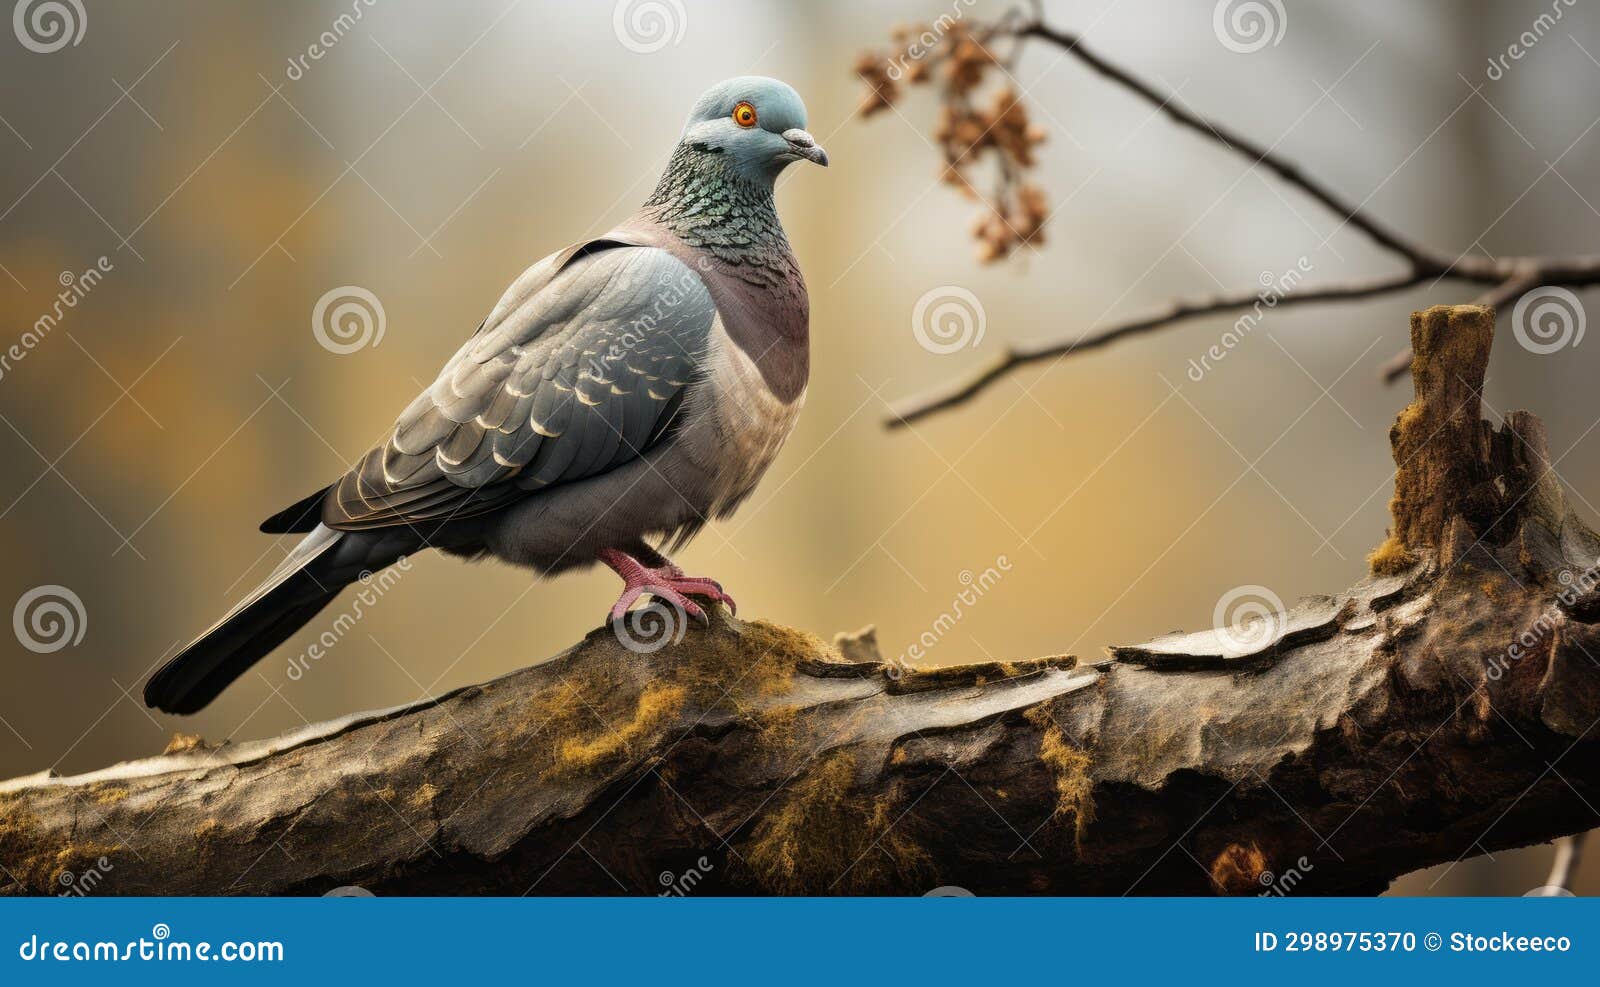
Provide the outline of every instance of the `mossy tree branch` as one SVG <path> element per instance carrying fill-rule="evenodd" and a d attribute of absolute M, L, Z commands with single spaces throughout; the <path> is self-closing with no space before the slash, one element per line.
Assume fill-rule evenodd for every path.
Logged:
<path fill-rule="evenodd" d="M 1162 637 L 1086 664 L 1068 656 L 922 672 L 896 671 L 861 637 L 830 646 L 804 633 L 724 615 L 652 654 L 633 654 L 605 629 L 546 663 L 421 704 L 346 718 L 265 742 L 178 751 L 73 778 L 33 776 L 0 785 L 0 892 L 47 894 L 92 869 L 96 894 L 310 894 L 355 884 L 377 893 L 920 893 L 951 884 L 982 894 L 1373 893 L 1415 868 L 1585 831 L 1599 823 L 1600 628 L 1599 539 L 1567 511 L 1538 420 L 1519 411 L 1497 430 L 1479 419 L 1478 394 L 1493 332 L 1493 312 L 1468 306 L 1419 312 L 1412 322 L 1417 396 L 1391 432 L 1398 465 L 1393 537 L 1373 558 L 1378 573 L 1338 596 L 1312 598 L 1258 624 Z"/>

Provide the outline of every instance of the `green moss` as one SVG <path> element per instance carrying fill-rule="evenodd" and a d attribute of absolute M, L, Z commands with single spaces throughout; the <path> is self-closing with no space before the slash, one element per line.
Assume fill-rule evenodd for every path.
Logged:
<path fill-rule="evenodd" d="M 557 680 L 520 704 L 507 704 L 503 726 L 491 738 L 546 763 L 536 766 L 537 775 L 546 778 L 605 769 L 623 759 L 644 754 L 655 736 L 678 721 L 714 713 L 749 720 L 775 745 L 792 733 L 797 710 L 766 710 L 772 699 L 789 691 L 798 663 L 828 654 L 831 649 L 814 636 L 760 621 L 737 623 L 718 617 L 711 629 L 690 628 L 682 641 L 646 655 L 624 650 L 607 629 L 594 632 Z"/>
<path fill-rule="evenodd" d="M 22 800 L 15 795 L 0 795 L 0 863 L 10 872 L 20 877 L 26 872 L 25 860 L 32 850 L 35 821 Z"/>
<path fill-rule="evenodd" d="M 676 716 L 684 707 L 687 691 L 680 685 L 651 685 L 641 693 L 631 717 L 615 727 L 603 727 L 596 733 L 568 737 L 559 745 L 556 772 L 579 771 L 610 762 L 622 756 L 637 753 L 639 744 L 659 727 Z"/>
<path fill-rule="evenodd" d="M 101 858 L 115 858 L 121 848 L 100 843 L 68 841 L 60 845 L 45 846 L 47 841 L 41 839 L 36 818 L 28 811 L 24 798 L 14 794 L 0 795 L 0 864 L 33 892 L 54 893 L 72 882 L 60 880 L 65 873 L 77 874 L 97 865 Z M 0 872 L 0 884 L 5 875 Z"/>
<path fill-rule="evenodd" d="M 1096 816 L 1093 795 L 1093 782 L 1090 772 L 1092 760 L 1087 752 L 1069 743 L 1044 706 L 1036 706 L 1025 714 L 1030 721 L 1041 728 L 1039 758 L 1053 774 L 1057 797 L 1054 815 L 1057 819 L 1072 819 L 1075 844 L 1081 848 L 1089 826 Z"/>
<path fill-rule="evenodd" d="M 97 785 L 90 789 L 90 795 L 94 802 L 102 806 L 113 806 L 125 800 L 130 792 L 125 788 L 102 785 Z"/>
<path fill-rule="evenodd" d="M 908 832 L 908 823 L 887 796 L 868 796 L 854 790 L 856 763 L 852 754 L 838 752 L 819 763 L 792 785 L 779 808 L 765 815 L 740 853 L 765 889 L 782 894 L 837 894 L 881 890 L 886 884 L 913 882 L 929 870 L 929 856 Z"/>
<path fill-rule="evenodd" d="M 438 793 L 438 789 L 430 783 L 424 782 L 407 799 L 407 804 L 412 808 L 419 811 L 427 809 L 436 800 Z"/>
<path fill-rule="evenodd" d="M 1417 563 L 1418 559 L 1403 543 L 1397 535 L 1392 534 L 1369 554 L 1367 560 L 1372 574 L 1383 576 L 1398 575 L 1404 573 Z"/>
<path fill-rule="evenodd" d="M 111 860 L 121 848 L 114 846 L 89 842 L 85 843 L 69 843 L 58 850 L 49 865 L 45 887 L 53 891 L 74 883 L 72 878 L 62 879 L 69 873 L 75 877 L 83 872 L 97 867 L 102 859 Z"/>

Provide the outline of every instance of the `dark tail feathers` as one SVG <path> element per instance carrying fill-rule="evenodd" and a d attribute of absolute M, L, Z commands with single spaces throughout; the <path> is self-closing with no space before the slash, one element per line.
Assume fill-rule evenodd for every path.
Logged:
<path fill-rule="evenodd" d="M 322 515 L 321 504 L 332 487 L 331 485 L 304 498 L 292 505 L 265 519 L 258 528 L 261 532 L 271 534 L 300 533 L 308 533 L 314 530 L 321 520 Z"/>
<path fill-rule="evenodd" d="M 187 714 L 203 708 L 227 686 L 323 610 L 343 588 L 346 580 L 333 578 L 328 566 L 318 566 L 325 553 L 339 541 L 342 533 L 322 528 L 300 543 L 274 574 L 220 621 L 163 666 L 147 683 L 143 695 L 147 705 L 170 713 Z"/>

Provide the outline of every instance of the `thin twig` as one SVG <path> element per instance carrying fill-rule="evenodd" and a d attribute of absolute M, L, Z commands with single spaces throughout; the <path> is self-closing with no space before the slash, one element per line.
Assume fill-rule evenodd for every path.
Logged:
<path fill-rule="evenodd" d="M 989 384 L 1014 369 L 1044 359 L 1092 350 L 1128 337 L 1199 317 L 1245 310 L 1263 304 L 1263 289 L 1255 288 L 1248 291 L 1172 302 L 1157 310 L 1065 343 L 1049 341 L 1035 344 L 1014 343 L 984 368 L 941 391 L 931 392 L 894 406 L 885 422 L 891 427 L 903 426 L 942 409 L 964 402 Z M 1357 299 L 1386 294 L 1420 284 L 1428 279 L 1427 274 L 1409 273 L 1361 282 L 1338 284 L 1279 295 L 1273 304 L 1277 306 Z"/>
<path fill-rule="evenodd" d="M 1146 100 L 1175 123 L 1197 133 L 1277 175 L 1283 182 L 1302 191 L 1380 246 L 1406 262 L 1406 271 L 1385 278 L 1298 290 L 1276 297 L 1275 306 L 1357 299 L 1394 293 L 1430 281 L 1448 280 L 1494 286 L 1477 301 L 1500 308 L 1524 292 L 1546 285 L 1580 287 L 1600 284 L 1600 256 L 1495 258 L 1471 253 L 1452 261 L 1391 231 L 1360 206 L 1354 206 L 1278 153 L 1183 107 L 1175 97 L 1088 50 L 1078 35 L 1053 28 L 1037 16 L 1012 28 L 1019 38 L 1035 38 L 1054 44 L 1102 76 Z M 954 381 L 899 402 L 885 421 L 889 427 L 898 427 L 965 402 L 1019 367 L 1052 358 L 1061 359 L 1092 350 L 1129 336 L 1145 333 L 1204 316 L 1240 311 L 1259 303 L 1261 292 L 1253 288 L 1198 301 L 1175 302 L 1158 311 L 1084 335 L 1053 337 L 1041 341 L 1011 343 L 999 357 Z M 1410 349 L 1386 361 L 1380 373 L 1393 382 L 1410 368 Z"/>
<path fill-rule="evenodd" d="M 1251 160 L 1252 167 L 1258 165 L 1270 170 L 1290 185 L 1296 186 L 1382 246 L 1408 260 L 1416 268 L 1438 274 L 1450 266 L 1448 261 L 1394 234 L 1357 206 L 1350 205 L 1332 191 L 1269 148 L 1264 147 L 1214 121 L 1205 119 L 1182 106 L 1174 93 L 1165 92 L 1105 60 L 1085 47 L 1080 36 L 1051 28 L 1041 21 L 1023 26 L 1020 33 L 1052 42 L 1094 71 L 1146 100 L 1175 123 L 1192 130 Z"/>

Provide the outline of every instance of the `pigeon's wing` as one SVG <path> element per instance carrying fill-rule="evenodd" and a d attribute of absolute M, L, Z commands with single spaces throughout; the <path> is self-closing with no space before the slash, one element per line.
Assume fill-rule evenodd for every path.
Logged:
<path fill-rule="evenodd" d="M 555 272 L 519 279 L 477 333 L 447 363 L 434 383 L 403 412 L 388 438 L 331 488 L 323 503 L 323 522 L 334 529 L 355 530 L 403 525 L 426 526 L 496 510 L 541 488 L 600 474 L 640 456 L 665 433 L 704 360 L 717 310 L 704 284 L 691 268 L 662 249 L 600 242 L 553 258 Z"/>

